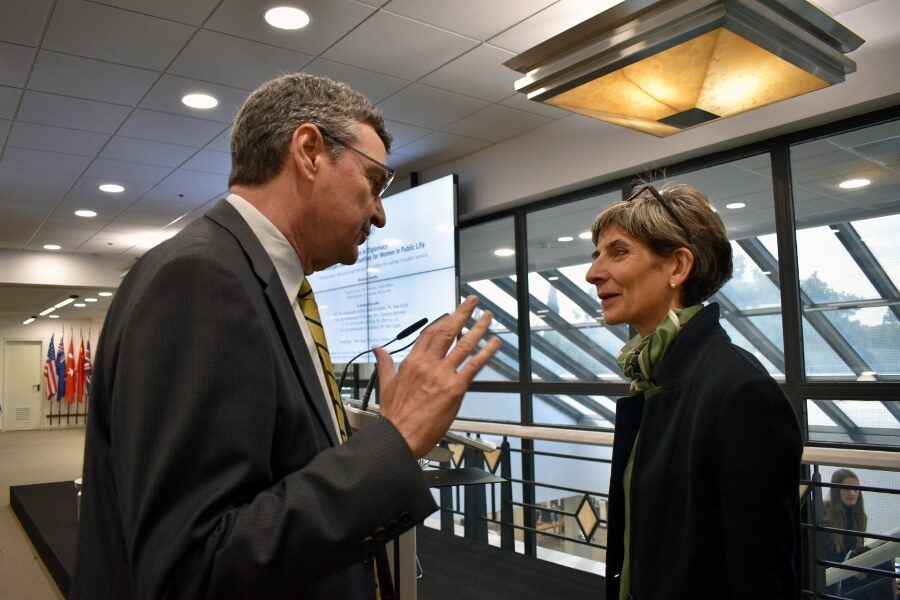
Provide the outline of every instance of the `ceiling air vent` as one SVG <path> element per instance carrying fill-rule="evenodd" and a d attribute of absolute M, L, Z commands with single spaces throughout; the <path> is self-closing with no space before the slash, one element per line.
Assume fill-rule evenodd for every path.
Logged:
<path fill-rule="evenodd" d="M 848 149 L 855 154 L 861 157 L 874 162 L 882 166 L 895 165 L 900 163 L 900 136 L 896 136 L 851 147 Z"/>

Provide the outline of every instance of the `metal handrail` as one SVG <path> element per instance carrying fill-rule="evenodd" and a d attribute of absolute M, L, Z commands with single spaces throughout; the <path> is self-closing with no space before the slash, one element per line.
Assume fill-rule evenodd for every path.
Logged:
<path fill-rule="evenodd" d="M 456 419 L 451 426 L 451 430 L 484 435 L 491 435 L 538 440 L 577 443 L 612 447 L 614 434 L 608 431 L 596 431 L 476 421 Z M 889 471 L 900 471 L 900 451 L 884 451 L 853 449 L 842 449 L 805 446 L 802 460 L 804 464 L 815 464 L 845 467 L 868 468 Z"/>

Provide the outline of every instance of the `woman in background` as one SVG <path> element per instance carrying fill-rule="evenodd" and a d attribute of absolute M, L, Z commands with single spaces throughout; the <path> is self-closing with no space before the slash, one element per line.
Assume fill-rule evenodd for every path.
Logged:
<path fill-rule="evenodd" d="M 828 527 L 863 532 L 867 531 L 868 519 L 865 509 L 862 492 L 855 489 L 829 488 L 829 498 L 824 504 L 824 513 L 823 524 Z M 835 562 L 844 562 L 849 552 L 862 548 L 864 542 L 863 537 L 849 534 L 828 533 L 824 559 Z M 832 475 L 830 483 L 857 486 L 861 485 L 858 476 L 850 469 L 838 469 Z M 834 594 L 851 591 L 860 585 L 851 578 L 829 587 L 828 592 Z M 854 576 L 860 580 L 865 579 L 865 574 L 860 573 Z"/>
<path fill-rule="evenodd" d="M 608 325 L 628 323 L 638 331 L 617 357 L 619 366 L 631 381 L 631 396 L 618 400 L 609 495 L 609 523 L 606 574 L 608 599 L 795 599 L 799 597 L 799 531 L 798 492 L 802 443 L 798 421 L 783 391 L 754 357 L 732 343 L 719 323 L 718 304 L 703 305 L 732 275 L 732 251 L 722 222 L 704 194 L 685 184 L 667 184 L 658 191 L 651 185 L 641 187 L 629 199 L 606 208 L 593 223 L 594 260 L 586 276 L 601 300 L 604 319 Z"/>

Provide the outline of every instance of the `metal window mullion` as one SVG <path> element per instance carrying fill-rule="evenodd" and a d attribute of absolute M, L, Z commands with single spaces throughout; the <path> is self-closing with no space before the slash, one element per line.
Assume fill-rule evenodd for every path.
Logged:
<path fill-rule="evenodd" d="M 739 308 L 720 290 L 709 300 L 718 302 L 723 310 L 723 317 L 777 368 L 784 372 L 785 365 L 784 354 L 753 322 L 746 318 L 740 318 Z"/>

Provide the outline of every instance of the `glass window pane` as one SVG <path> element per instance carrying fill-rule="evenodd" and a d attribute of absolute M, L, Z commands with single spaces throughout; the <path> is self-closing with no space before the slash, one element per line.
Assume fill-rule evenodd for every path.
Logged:
<path fill-rule="evenodd" d="M 600 316 L 600 305 L 593 286 L 586 282 L 585 276 L 590 265 L 593 250 L 589 230 L 595 216 L 606 206 L 621 199 L 621 192 L 614 191 L 527 214 L 529 273 L 528 277 L 532 352 L 533 380 L 622 381 L 622 376 L 615 362 L 615 356 L 628 337 L 626 326 L 606 327 Z"/>
<path fill-rule="evenodd" d="M 610 429 L 614 428 L 615 414 L 615 400 L 607 396 L 597 395 L 566 395 L 534 394 L 533 399 L 533 423 L 541 425 L 558 425 L 574 427 L 584 427 Z"/>
<path fill-rule="evenodd" d="M 900 297 L 896 288 L 900 275 L 900 254 L 896 240 L 900 232 L 900 176 L 897 142 L 900 137 L 900 121 L 893 121 L 791 146 L 792 189 L 797 227 L 797 246 L 802 308 L 805 314 L 804 341 L 806 375 L 819 377 L 856 378 L 861 380 L 894 379 L 900 376 L 900 361 L 897 351 L 900 346 Z M 822 342 L 830 346 L 831 352 L 845 366 L 824 368 L 820 351 Z M 810 328 L 816 335 L 807 336 Z"/>
<path fill-rule="evenodd" d="M 494 319 L 490 328 L 492 333 L 499 336 L 503 343 L 497 360 L 478 374 L 475 380 L 515 381 L 519 379 L 518 358 L 518 338 L 517 329 L 518 311 L 516 299 L 498 286 L 497 282 L 511 282 L 515 285 L 514 223 L 511 217 L 460 229 L 460 292 L 463 298 L 470 294 L 479 295 L 481 302 L 473 317 L 478 318 L 484 308 L 494 312 Z"/>
<path fill-rule="evenodd" d="M 457 417 L 461 419 L 520 422 L 520 398 L 518 394 L 510 393 L 486 392 L 475 392 L 469 391 L 465 395 Z"/>
<path fill-rule="evenodd" d="M 900 402 L 893 400 L 832 400 L 810 400 L 806 402 L 810 441 L 889 446 L 900 446 L 900 421 L 896 415 L 900 415 Z"/>

